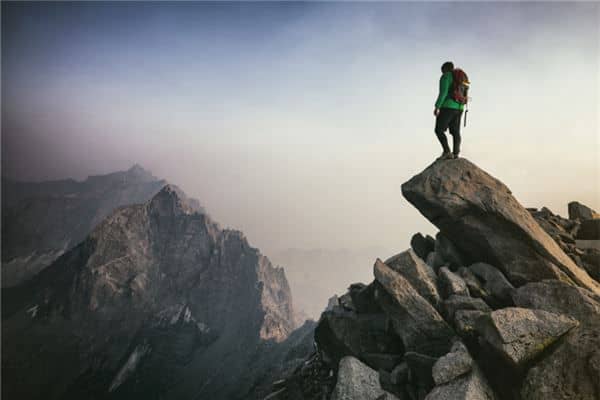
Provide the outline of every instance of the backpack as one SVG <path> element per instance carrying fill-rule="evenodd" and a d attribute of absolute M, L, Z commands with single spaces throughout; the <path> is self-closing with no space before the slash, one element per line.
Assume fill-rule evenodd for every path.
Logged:
<path fill-rule="evenodd" d="M 470 84 L 469 80 L 466 74 L 462 69 L 457 68 L 452 71 L 453 77 L 453 81 L 450 93 L 450 97 L 460 104 L 467 104 L 468 100 L 468 91 Z"/>

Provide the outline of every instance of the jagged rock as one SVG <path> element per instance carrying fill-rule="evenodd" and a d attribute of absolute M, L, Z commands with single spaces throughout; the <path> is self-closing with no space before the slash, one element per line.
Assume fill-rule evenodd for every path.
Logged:
<path fill-rule="evenodd" d="M 461 159 L 449 161 L 436 161 L 419 174 L 402 185 L 402 194 L 447 237 L 451 237 L 461 254 L 468 258 L 467 262 L 483 261 L 498 266 L 513 284 L 517 285 L 548 279 L 557 279 L 575 283 L 600 295 L 600 285 L 592 279 L 565 254 L 556 243 L 536 222 L 529 212 L 520 205 L 505 185 L 462 157 Z"/>
<path fill-rule="evenodd" d="M 436 385 L 441 385 L 450 382 L 459 377 L 468 373 L 472 370 L 473 361 L 466 348 L 462 343 L 458 342 L 460 345 L 453 345 L 452 351 L 438 359 L 433 366 L 432 371 L 433 379 Z"/>
<path fill-rule="evenodd" d="M 392 400 L 397 399 L 395 396 L 383 390 L 379 382 L 379 374 L 357 359 L 350 356 L 342 358 L 339 364 L 337 382 L 332 394 L 331 400 Z"/>
<path fill-rule="evenodd" d="M 579 324 L 576 320 L 567 316 L 539 310 L 512 307 L 494 311 L 482 317 L 477 321 L 476 328 L 481 337 L 506 359 L 514 365 L 519 367 L 532 360 L 553 343 L 570 330 Z"/>
<path fill-rule="evenodd" d="M 574 201 L 568 204 L 569 219 L 574 220 L 578 220 L 582 221 L 596 218 L 600 217 L 600 215 L 590 208 L 578 202 Z"/>
<path fill-rule="evenodd" d="M 440 298 L 437 287 L 437 277 L 434 270 L 416 255 L 411 248 L 386 260 L 385 264 L 395 271 L 401 274 L 423 298 L 427 300 L 435 307 L 439 306 Z"/>
<path fill-rule="evenodd" d="M 406 350 L 419 352 L 429 355 L 438 356 L 446 353 L 450 347 L 450 341 L 454 333 L 430 303 L 421 296 L 402 275 L 393 270 L 378 259 L 375 264 L 374 269 L 375 278 L 383 290 L 376 290 L 376 299 L 382 308 L 392 321 L 394 330 L 402 339 Z"/>
<path fill-rule="evenodd" d="M 425 400 L 494 400 L 498 398 L 477 366 L 473 364 L 473 370 L 466 375 L 443 385 L 437 386 L 428 394 Z"/>
<path fill-rule="evenodd" d="M 465 282 L 460 276 L 452 272 L 446 267 L 442 267 L 438 272 L 439 278 L 439 285 L 441 293 L 443 298 L 447 298 L 452 295 L 469 296 L 469 291 Z"/>
<path fill-rule="evenodd" d="M 429 253 L 433 252 L 435 245 L 435 241 L 430 235 L 424 236 L 420 233 L 416 233 L 411 239 L 411 247 L 414 251 L 422 260 L 426 260 Z"/>
<path fill-rule="evenodd" d="M 387 318 L 383 313 L 377 314 L 359 314 L 337 307 L 323 313 L 315 330 L 315 342 L 327 361 L 336 365 L 342 357 L 349 355 L 357 357 L 369 353 L 383 353 L 401 355 L 403 351 L 402 343 L 396 335 L 387 329 Z M 378 365 L 370 365 L 374 368 L 378 368 Z"/>
<path fill-rule="evenodd" d="M 462 310 L 457 310 L 454 315 L 454 327 L 457 333 L 462 337 L 472 337 L 475 333 L 475 326 L 477 321 L 481 316 L 486 314 L 486 312 L 475 310 L 470 310 L 464 309 Z"/>
<path fill-rule="evenodd" d="M 581 255 L 581 261 L 583 266 L 591 277 L 600 282 L 600 250 L 592 248 L 588 248 Z"/>
<path fill-rule="evenodd" d="M 478 278 L 466 267 L 462 267 L 458 269 L 457 273 L 465 282 L 469 291 L 469 294 L 474 297 L 484 299 L 484 301 L 489 299 L 490 295 L 486 292 Z"/>
<path fill-rule="evenodd" d="M 435 251 L 444 262 L 444 263 L 449 264 L 450 267 L 455 270 L 460 267 L 465 265 L 463 257 L 459 251 L 453 243 L 445 236 L 439 231 L 436 236 L 435 245 Z"/>
<path fill-rule="evenodd" d="M 490 265 L 485 263 L 476 263 L 470 266 L 469 265 L 469 270 L 482 282 L 484 291 L 488 295 L 485 299 L 493 306 L 497 308 L 504 306 L 512 305 L 511 293 L 514 288 L 512 284 L 506 279 L 502 272 Z"/>
<path fill-rule="evenodd" d="M 452 295 L 448 299 L 444 300 L 443 304 L 444 316 L 449 320 L 453 320 L 455 313 L 459 310 L 475 310 L 485 312 L 491 311 L 490 307 L 481 299 L 465 296 Z"/>

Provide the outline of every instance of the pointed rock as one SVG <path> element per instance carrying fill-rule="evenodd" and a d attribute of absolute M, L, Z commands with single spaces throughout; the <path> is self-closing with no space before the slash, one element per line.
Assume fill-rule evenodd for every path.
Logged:
<path fill-rule="evenodd" d="M 468 255 L 470 262 L 484 261 L 499 267 L 513 284 L 517 285 L 547 279 L 557 279 L 575 283 L 600 295 L 600 285 L 592 279 L 565 254 L 558 245 L 537 223 L 528 211 L 520 205 L 505 185 L 462 157 L 451 161 L 436 161 L 419 174 L 402 185 L 402 194 L 447 237 L 451 238 L 463 255 Z"/>
<path fill-rule="evenodd" d="M 406 350 L 422 353 L 434 356 L 439 356 L 446 353 L 450 347 L 453 334 L 451 329 L 430 303 L 421 296 L 412 286 L 406 278 L 377 259 L 374 268 L 374 275 L 382 289 L 376 291 L 376 298 L 384 311 L 392 321 L 395 332 L 401 337 Z"/>
<path fill-rule="evenodd" d="M 498 310 L 480 318 L 476 324 L 476 328 L 484 340 L 489 344 L 507 360 L 516 366 L 521 366 L 532 360 L 549 346 L 570 330 L 579 324 L 576 320 L 566 316 L 543 311 L 512 307 Z"/>
<path fill-rule="evenodd" d="M 440 298 L 437 287 L 437 277 L 434 270 L 420 258 L 416 254 L 411 248 L 386 260 L 385 264 L 405 277 L 421 296 L 430 302 L 435 307 L 439 306 Z"/>
<path fill-rule="evenodd" d="M 568 203 L 568 212 L 570 220 L 578 220 L 582 221 L 596 218 L 600 218 L 600 214 L 588 207 L 576 201 Z"/>

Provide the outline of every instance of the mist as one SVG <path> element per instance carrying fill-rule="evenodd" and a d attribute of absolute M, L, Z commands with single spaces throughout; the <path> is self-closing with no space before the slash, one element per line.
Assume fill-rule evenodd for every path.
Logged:
<path fill-rule="evenodd" d="M 573 199 L 600 209 L 599 72 L 599 4 L 593 3 L 179 3 L 2 3 L 2 175 L 21 180 L 78 179 L 128 168 L 135 163 L 180 186 L 188 195 L 198 198 L 211 215 L 224 226 L 243 230 L 251 243 L 268 256 L 289 249 L 381 249 L 381 258 L 406 249 L 414 232 L 435 233 L 435 228 L 401 197 L 400 185 L 427 165 L 441 152 L 433 131 L 433 109 L 442 62 L 450 60 L 470 74 L 472 100 L 463 134 L 463 155 L 503 181 L 526 207 L 547 207 L 565 216 L 567 203 Z M 371 265 L 364 265 L 365 281 L 371 276 Z"/>

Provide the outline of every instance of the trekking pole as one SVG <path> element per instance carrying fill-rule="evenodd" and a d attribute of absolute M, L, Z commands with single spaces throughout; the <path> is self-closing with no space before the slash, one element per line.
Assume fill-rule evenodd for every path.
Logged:
<path fill-rule="evenodd" d="M 466 98 L 468 99 L 466 106 L 464 122 L 464 127 L 466 127 L 467 121 L 468 105 L 471 99 L 470 97 Z"/>

